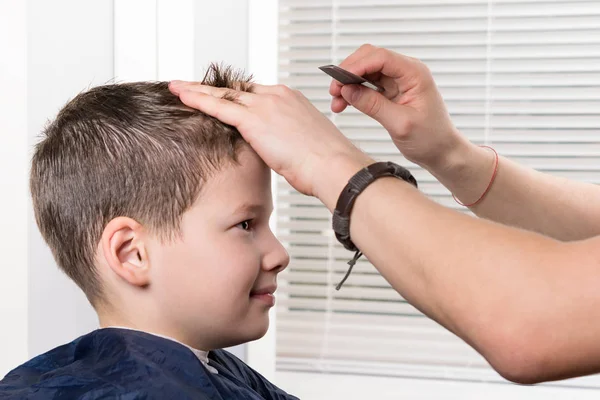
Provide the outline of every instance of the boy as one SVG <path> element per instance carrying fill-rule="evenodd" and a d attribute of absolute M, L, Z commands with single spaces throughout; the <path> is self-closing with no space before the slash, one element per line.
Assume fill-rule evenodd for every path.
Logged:
<path fill-rule="evenodd" d="M 287 253 L 269 229 L 269 216 L 272 211 L 269 170 L 235 129 L 182 104 L 169 90 L 166 82 L 152 83 L 129 83 L 97 87 L 78 95 L 62 109 L 55 120 L 47 127 L 43 140 L 37 145 L 32 162 L 30 184 L 37 223 L 59 266 L 85 293 L 97 313 L 102 328 L 37 357 L 10 372 L 0 383 L 0 398 L 61 399 L 137 398 L 152 399 L 294 399 L 221 348 L 255 340 L 266 334 L 269 310 L 273 305 L 277 276 L 290 262 Z M 212 66 L 203 81 L 206 85 L 251 90 L 251 82 L 231 69 Z"/>

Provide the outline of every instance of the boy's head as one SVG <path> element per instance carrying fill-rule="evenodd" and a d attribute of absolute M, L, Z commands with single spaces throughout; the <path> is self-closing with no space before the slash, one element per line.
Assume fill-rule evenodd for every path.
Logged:
<path fill-rule="evenodd" d="M 100 86 L 80 94 L 66 105 L 47 129 L 33 156 L 30 183 L 36 221 L 59 266 L 85 293 L 98 312 L 103 325 L 123 325 L 171 336 L 192 346 L 206 350 L 231 345 L 258 338 L 266 331 L 272 298 L 267 292 L 274 291 L 277 273 L 287 266 L 288 255 L 269 229 L 269 216 L 272 210 L 270 171 L 245 142 L 236 129 L 183 104 L 169 91 L 167 82 L 148 83 L 142 82 Z M 231 70 L 212 66 L 202 83 L 250 91 L 249 80 Z"/>

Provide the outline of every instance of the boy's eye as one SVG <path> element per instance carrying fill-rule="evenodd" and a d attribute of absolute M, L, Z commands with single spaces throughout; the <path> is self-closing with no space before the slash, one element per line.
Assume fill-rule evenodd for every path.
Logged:
<path fill-rule="evenodd" d="M 237 223 L 237 228 L 238 227 L 246 231 L 252 230 L 251 229 L 252 225 L 251 227 L 252 220 L 246 220 L 242 222 L 238 224 Z"/>

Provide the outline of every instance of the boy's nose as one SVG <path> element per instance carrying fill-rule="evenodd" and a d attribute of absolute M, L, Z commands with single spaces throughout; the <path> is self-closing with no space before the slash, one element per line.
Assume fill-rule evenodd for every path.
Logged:
<path fill-rule="evenodd" d="M 271 246 L 270 251 L 265 255 L 263 263 L 263 269 L 270 271 L 274 271 L 278 273 L 282 271 L 289 265 L 290 259 L 289 255 L 287 251 L 279 240 L 272 234 Z"/>

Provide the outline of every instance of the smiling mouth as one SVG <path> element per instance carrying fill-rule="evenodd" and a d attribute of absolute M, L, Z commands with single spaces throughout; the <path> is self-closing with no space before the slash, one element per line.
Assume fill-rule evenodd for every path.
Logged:
<path fill-rule="evenodd" d="M 257 300 L 265 304 L 270 307 L 275 306 L 275 297 L 273 294 L 276 289 L 275 285 L 270 287 L 268 287 L 251 291 L 250 294 L 250 298 Z"/>
<path fill-rule="evenodd" d="M 252 290 L 250 293 L 251 296 L 267 294 L 269 294 L 273 295 L 277 288 L 276 286 L 267 286 L 269 287 L 259 288 L 261 289 Z"/>

